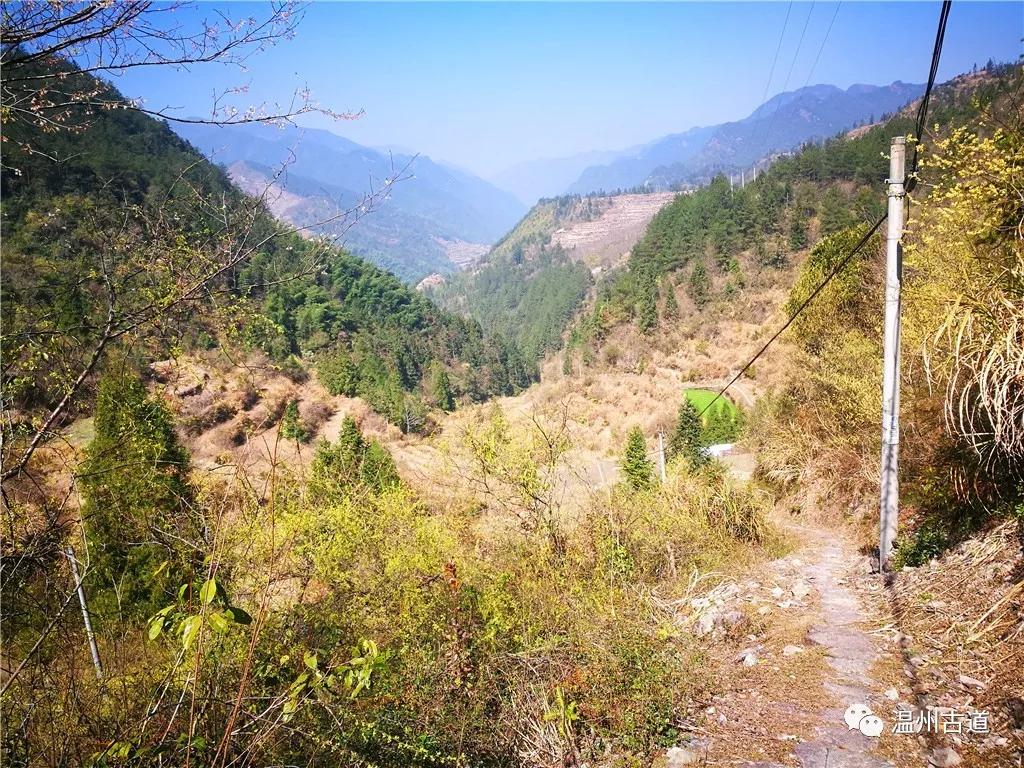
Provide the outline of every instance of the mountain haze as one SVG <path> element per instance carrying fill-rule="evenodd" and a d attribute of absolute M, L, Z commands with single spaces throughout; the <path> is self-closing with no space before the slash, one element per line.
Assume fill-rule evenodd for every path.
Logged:
<path fill-rule="evenodd" d="M 330 235 L 341 236 L 347 248 L 413 282 L 432 272 L 449 273 L 457 269 L 461 253 L 481 253 L 514 224 L 526 209 L 516 198 L 468 172 L 436 162 L 425 156 L 396 153 L 365 147 L 328 131 L 298 127 L 242 126 L 181 125 L 175 129 L 206 156 L 233 171 L 249 193 L 260 194 L 273 179 L 277 202 L 286 197 L 292 200 L 288 206 L 276 205 L 276 212 L 291 223 Z M 316 225 L 358 205 L 371 190 L 380 190 L 393 177 L 399 180 L 354 227 L 341 230 L 333 224 Z"/>
<path fill-rule="evenodd" d="M 704 183 L 718 173 L 738 173 L 773 155 L 790 151 L 809 141 L 820 141 L 894 111 L 921 94 L 923 86 L 898 82 L 887 86 L 855 85 L 845 90 L 831 85 L 817 85 L 779 94 L 760 106 L 745 119 L 708 127 L 698 127 L 656 140 L 607 164 L 590 166 L 566 191 L 580 194 L 642 186 L 658 189 Z"/>
<path fill-rule="evenodd" d="M 591 151 L 561 158 L 546 158 L 518 163 L 499 172 L 491 177 L 491 181 L 500 188 L 510 191 L 521 201 L 530 206 L 536 203 L 539 199 L 559 196 L 578 178 L 582 172 L 591 166 L 611 163 L 635 150 L 629 149 L 617 151 Z"/>

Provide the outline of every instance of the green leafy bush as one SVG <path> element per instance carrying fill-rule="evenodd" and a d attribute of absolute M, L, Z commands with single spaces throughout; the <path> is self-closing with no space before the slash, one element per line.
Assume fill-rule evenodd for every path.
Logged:
<path fill-rule="evenodd" d="M 297 400 L 293 399 L 287 403 L 280 422 L 279 433 L 281 438 L 298 442 L 304 442 L 308 441 L 310 436 L 308 431 L 302 422 L 299 411 Z"/>

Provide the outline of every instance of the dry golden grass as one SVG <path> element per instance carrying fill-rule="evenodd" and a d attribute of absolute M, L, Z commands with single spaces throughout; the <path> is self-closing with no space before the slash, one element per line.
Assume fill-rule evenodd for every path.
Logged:
<path fill-rule="evenodd" d="M 160 388 L 176 413 L 191 417 L 198 430 L 184 436 L 197 467 L 211 469 L 229 463 L 259 475 L 278 461 L 302 471 L 313 454 L 311 447 L 318 439 L 336 439 L 342 420 L 351 414 L 366 434 L 380 441 L 392 452 L 401 475 L 430 503 L 460 509 L 474 504 L 456 470 L 467 460 L 459 454 L 462 433 L 496 402 L 514 429 L 528 429 L 535 414 L 565 408 L 571 422 L 572 449 L 565 454 L 562 492 L 567 510 L 577 508 L 618 481 L 618 462 L 629 430 L 639 425 L 654 452 L 657 432 L 670 432 L 686 387 L 721 388 L 784 319 L 777 308 L 783 303 L 801 257 L 785 270 L 758 269 L 748 253 L 741 257 L 747 277 L 747 285 L 730 299 L 720 298 L 698 311 L 681 287 L 677 287 L 681 319 L 665 323 L 652 335 L 642 335 L 631 323 L 614 328 L 598 360 L 565 376 L 559 358 L 552 356 L 542 364 L 542 381 L 514 397 L 501 398 L 491 403 L 463 407 L 450 414 L 438 414 L 438 430 L 429 436 L 406 436 L 375 413 L 361 399 L 330 396 L 313 376 L 297 384 L 258 353 L 237 361 L 212 353 L 161 365 Z M 748 408 L 786 372 L 790 351 L 778 346 L 763 357 L 749 374 L 729 391 L 734 401 Z M 288 401 L 295 398 L 312 437 L 307 446 L 278 440 L 276 424 Z"/>
<path fill-rule="evenodd" d="M 963 544 L 940 559 L 916 569 L 906 568 L 895 575 L 887 594 L 894 614 L 894 630 L 900 633 L 903 668 L 912 672 L 911 681 L 920 706 L 954 707 L 957 711 L 981 710 L 989 712 L 992 737 L 1006 739 L 1005 744 L 992 744 L 990 749 L 978 749 L 982 739 L 970 736 L 954 747 L 968 766 L 1011 765 L 1024 748 L 1024 558 L 1019 522 L 1007 522 Z"/>

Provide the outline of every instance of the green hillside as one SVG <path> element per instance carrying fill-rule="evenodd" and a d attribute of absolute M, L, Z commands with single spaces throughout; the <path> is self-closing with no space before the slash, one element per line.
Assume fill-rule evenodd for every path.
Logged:
<path fill-rule="evenodd" d="M 529 381 L 511 342 L 487 340 L 477 323 L 443 311 L 386 272 L 318 240 L 302 238 L 275 222 L 261 204 L 234 189 L 224 174 L 161 123 L 134 110 L 107 109 L 90 116 L 72 114 L 67 130 L 45 131 L 26 121 L 5 120 L 5 159 L 0 181 L 3 193 L 5 390 L 26 413 L 55 407 L 54 395 L 73 383 L 98 345 L 103 353 L 93 373 L 101 372 L 114 349 L 139 361 L 158 359 L 176 350 L 222 344 L 266 351 L 278 363 L 295 357 L 351 364 L 354 373 L 338 391 L 365 396 L 379 412 L 398 423 L 407 409 L 424 409 L 434 402 L 424 374 L 439 364 L 447 369 L 455 396 L 476 399 L 514 392 Z M 97 87 L 96 80 L 67 71 L 68 85 L 82 89 Z M 88 412 L 88 398 L 78 399 L 77 411 Z M 120 96 L 107 86 L 101 86 L 115 104 Z M 53 307 L 46 315 L 33 311 L 38 306 Z M 89 390 L 96 376 L 89 375 L 83 385 Z M 141 332 L 156 326 L 158 335 Z"/>
<path fill-rule="evenodd" d="M 660 283 L 667 274 L 683 282 L 698 308 L 717 297 L 728 301 L 731 294 L 742 288 L 751 271 L 763 272 L 787 266 L 816 239 L 876 219 L 885 211 L 885 198 L 879 194 L 887 172 L 887 154 L 891 136 L 912 134 L 914 124 L 910 108 L 876 125 L 820 144 L 807 145 L 792 155 L 777 159 L 770 168 L 744 187 L 733 188 L 722 175 L 705 187 L 679 197 L 655 216 L 642 239 L 633 250 L 627 268 L 600 286 L 597 308 L 609 317 L 634 319 L 643 331 L 657 326 L 664 311 Z M 956 81 L 936 89 L 930 112 L 930 124 L 945 130 L 977 119 L 982 105 L 1015 88 L 1015 67 L 1005 65 L 965 83 Z M 714 297 L 707 292 L 714 276 L 719 278 L 726 295 Z"/>
<path fill-rule="evenodd" d="M 559 228 L 576 221 L 588 221 L 600 215 L 602 207 L 601 199 L 576 195 L 544 200 L 535 205 L 517 225 L 496 244 L 479 267 L 469 272 L 453 275 L 447 283 L 431 289 L 430 295 L 443 307 L 473 318 L 486 330 L 512 340 L 522 351 L 525 362 L 532 367 L 545 353 L 560 349 L 563 343 L 563 333 L 584 302 L 592 283 L 591 273 L 585 264 L 574 261 L 560 247 L 551 245 L 551 237 Z"/>

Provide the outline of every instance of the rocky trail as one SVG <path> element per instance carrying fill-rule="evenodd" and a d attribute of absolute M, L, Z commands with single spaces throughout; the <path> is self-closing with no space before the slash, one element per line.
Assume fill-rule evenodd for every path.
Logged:
<path fill-rule="evenodd" d="M 669 750 L 667 768 L 690 764 L 737 765 L 746 768 L 819 768 L 896 768 L 878 749 L 884 725 L 876 713 L 883 713 L 900 697 L 897 689 L 884 690 L 873 669 L 887 649 L 877 633 L 882 605 L 881 583 L 868 561 L 842 532 L 786 518 L 775 521 L 795 545 L 793 553 L 765 564 L 743 583 L 719 585 L 700 607 L 695 626 L 698 634 L 720 635 L 723 642 L 741 640 L 732 629 L 751 630 L 741 639 L 751 643 L 724 661 L 739 668 L 734 674 L 719 670 L 733 681 L 732 690 L 718 696 L 706 710 L 710 727 L 694 749 Z M 855 717 L 872 717 L 874 725 L 861 730 L 859 720 L 850 728 Z M 749 478 L 729 461 L 730 473 L 741 483 Z"/>
<path fill-rule="evenodd" d="M 905 647 L 906 638 L 897 630 L 884 583 L 844 530 L 783 520 L 782 525 L 799 543 L 795 551 L 758 569 L 745 581 L 720 584 L 702 597 L 689 601 L 687 617 L 694 632 L 723 647 L 718 656 L 719 678 L 728 681 L 704 708 L 704 723 L 696 728 L 690 746 L 670 749 L 663 760 L 665 768 L 691 765 L 754 768 L 946 768 L 959 765 L 1003 765 L 990 754 L 974 752 L 982 738 L 971 734 L 948 741 L 917 727 L 911 732 L 893 732 L 897 722 L 925 711 L 941 715 L 944 709 L 930 706 L 918 689 L 918 672 Z M 968 751 L 961 746 L 965 739 L 975 742 Z"/>
<path fill-rule="evenodd" d="M 801 767 L 830 766 L 834 768 L 882 768 L 893 764 L 875 752 L 887 730 L 883 720 L 873 713 L 886 714 L 899 692 L 890 688 L 888 698 L 882 692 L 882 684 L 872 676 L 872 668 L 886 650 L 876 636 L 868 630 L 871 620 L 861 604 L 861 594 L 875 602 L 880 597 L 876 580 L 872 589 L 864 581 L 872 577 L 866 559 L 857 556 L 848 541 L 818 529 L 803 534 L 811 539 L 818 555 L 800 569 L 817 598 L 817 610 L 806 640 L 824 651 L 824 667 L 821 671 L 824 696 L 816 717 L 820 723 L 801 741 L 794 746 L 793 753 Z M 850 728 L 844 713 L 851 707 L 863 707 L 855 717 L 875 719 L 875 729 L 882 727 L 882 733 L 874 734 L 870 725 Z M 916 752 L 916 744 L 910 743 L 911 751 Z"/>

